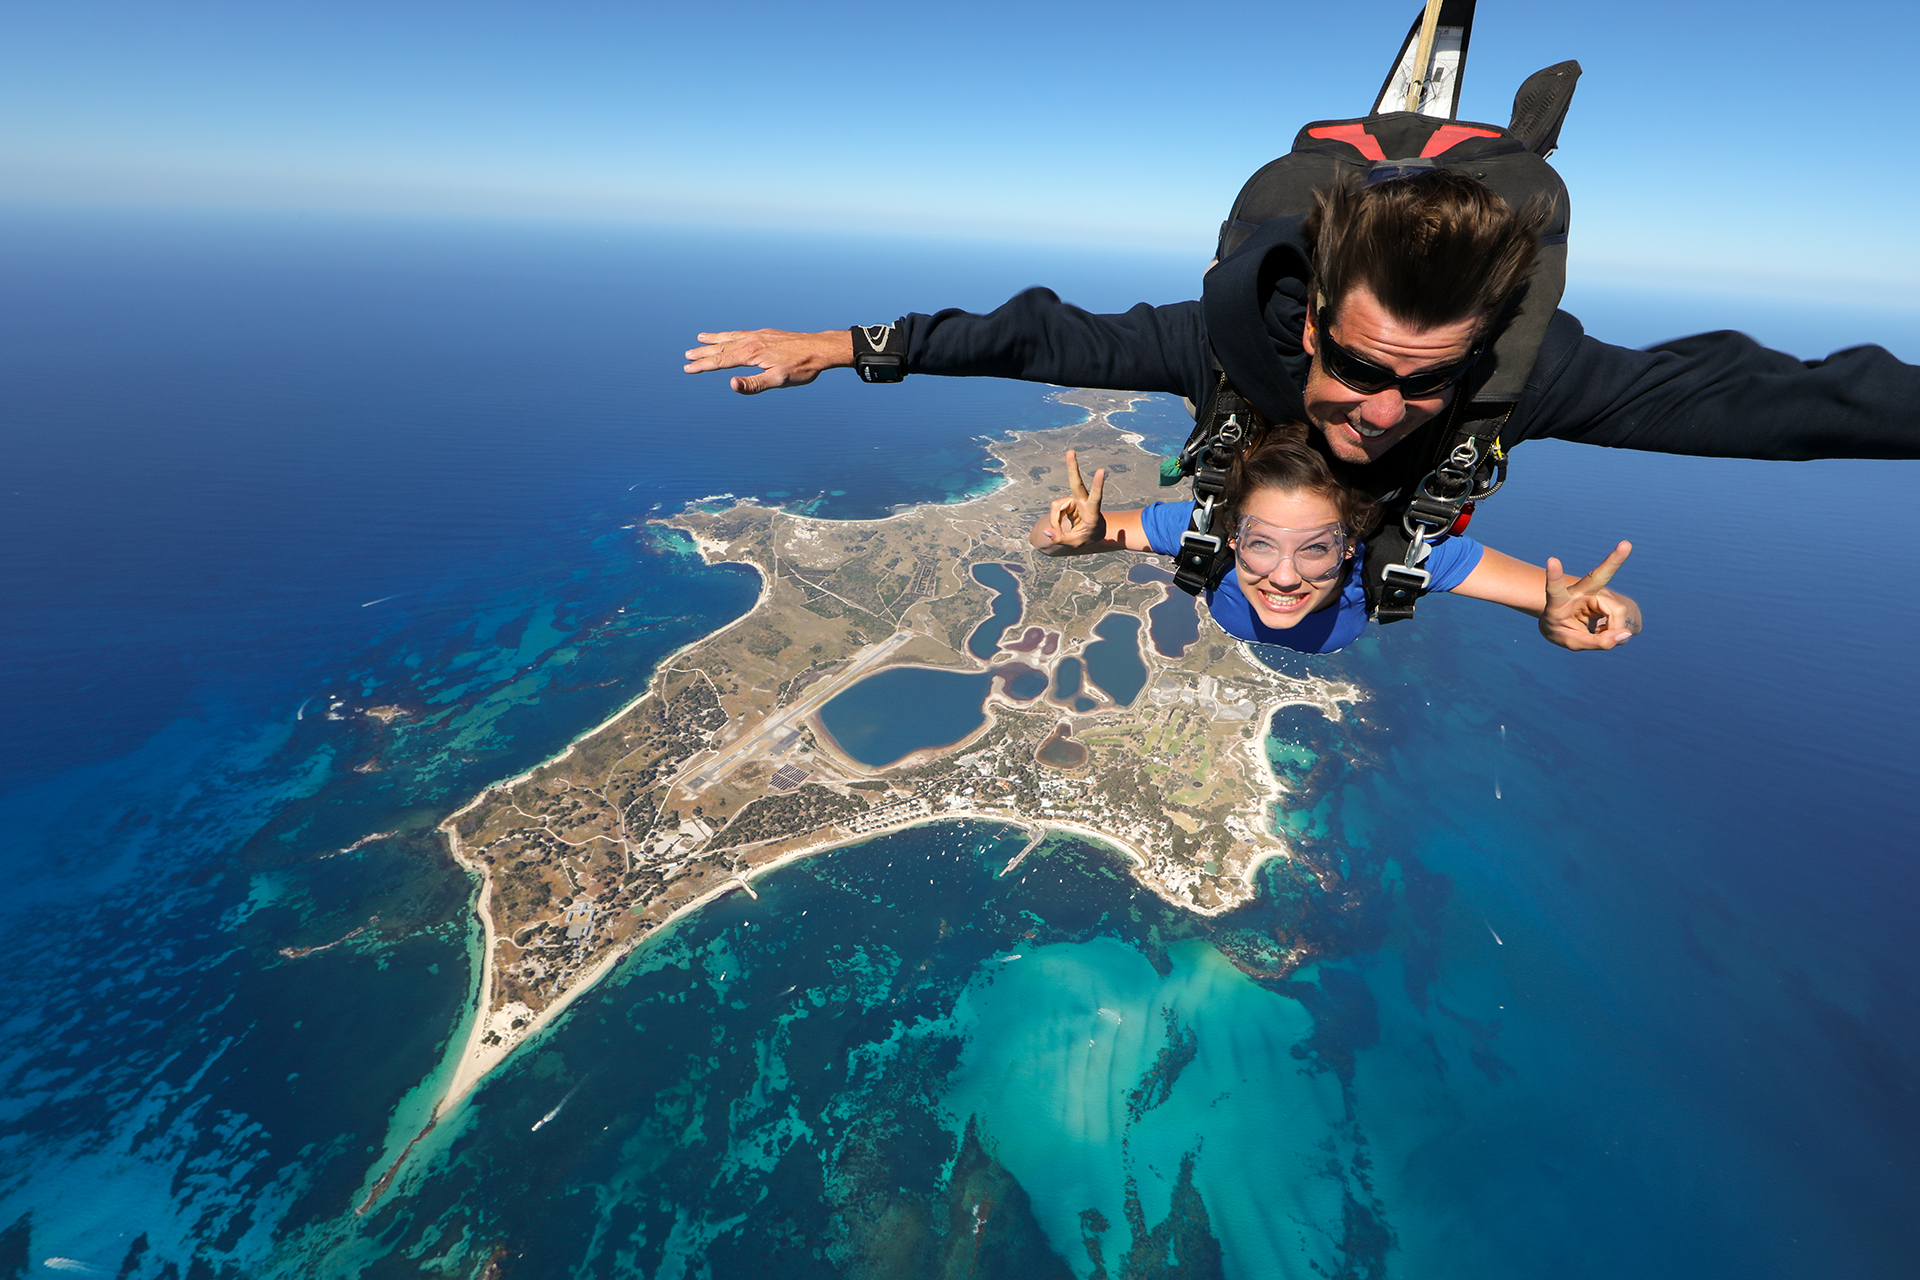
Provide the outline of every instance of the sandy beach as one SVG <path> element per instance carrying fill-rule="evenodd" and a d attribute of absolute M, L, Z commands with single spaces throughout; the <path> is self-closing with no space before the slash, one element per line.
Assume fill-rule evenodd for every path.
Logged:
<path fill-rule="evenodd" d="M 1210 749 L 1219 765 L 1235 759 L 1226 776 L 1247 774 L 1254 785 L 1222 800 L 1212 786 L 1179 784 L 1185 798 L 1176 798 L 1171 789 L 1147 808 L 1124 818 L 1115 813 L 1113 826 L 1104 830 L 1094 815 L 1107 812 L 1106 803 L 1059 805 L 1040 798 L 1053 792 L 1015 796 L 1003 786 L 975 793 L 975 785 L 948 786 L 932 800 L 899 813 L 895 821 L 874 827 L 844 818 L 845 809 L 820 812 L 815 836 L 772 834 L 726 846 L 725 859 L 710 859 L 699 873 L 707 879 L 697 896 L 676 903 L 655 921 L 651 915 L 634 919 L 646 897 L 633 902 L 623 895 L 605 907 L 622 914 L 603 917 L 617 930 L 581 970 L 559 968 L 547 990 L 529 992 L 520 965 L 510 978 L 502 968 L 503 927 L 499 876 L 518 877 L 520 907 L 506 907 L 517 953 L 530 924 L 556 929 L 564 919 L 551 914 L 545 889 L 528 898 L 522 869 L 548 858 L 587 867 L 573 852 L 582 842 L 565 838 L 566 824 L 578 824 L 573 796 L 597 797 L 605 803 L 606 777 L 642 748 L 632 742 L 636 723 L 667 725 L 656 731 L 676 733 L 673 717 L 691 714 L 682 711 L 686 674 L 714 671 L 723 690 L 710 675 L 701 697 L 729 699 L 719 722 L 727 732 L 709 737 L 647 786 L 665 788 L 659 793 L 669 798 L 688 785 L 711 806 L 710 790 L 747 762 L 787 748 L 770 735 L 784 727 L 790 735 L 805 725 L 816 761 L 808 766 L 851 797 L 880 779 L 914 770 L 939 769 L 939 760 L 975 752 L 980 777 L 1016 777 L 1022 766 L 1007 751 L 1017 749 L 997 719 L 1007 715 L 1015 725 L 1032 719 L 1036 707 L 995 686 L 984 696 L 985 725 L 959 742 L 915 751 L 880 770 L 847 758 L 817 718 L 818 704 L 879 661 L 902 665 L 931 665 L 945 669 L 954 657 L 969 667 L 980 663 L 961 651 L 952 627 L 976 625 L 953 620 L 930 626 L 928 615 L 892 618 L 892 634 L 865 629 L 850 647 L 832 648 L 811 668 L 764 663 L 745 679 L 742 663 L 755 652 L 753 645 L 768 634 L 767 612 L 782 600 L 781 626 L 799 636 L 820 622 L 799 609 L 804 602 L 788 579 L 805 572 L 812 583 L 829 570 L 813 568 L 853 553 L 834 548 L 875 537 L 900 539 L 892 565 L 902 565 L 898 585 L 921 582 L 912 566 L 930 554 L 945 562 L 963 564 L 981 554 L 979 548 L 1017 558 L 1025 548 L 1023 532 L 1033 510 L 1044 509 L 1048 484 L 1063 448 L 1107 447 L 1116 434 L 1137 452 L 1139 437 L 1113 427 L 1107 416 L 1136 399 L 1095 392 L 1063 392 L 1060 399 L 1089 411 L 1087 422 L 1105 433 L 1093 440 L 1071 428 L 1013 432 L 991 444 L 1003 467 L 989 487 L 956 503 L 905 508 L 873 520 L 845 522 L 799 516 L 739 500 L 724 513 L 690 510 L 659 522 L 687 539 L 682 545 L 708 563 L 739 563 L 753 568 L 760 583 L 754 601 L 738 618 L 661 658 L 645 690 L 546 759 L 485 789 L 440 824 L 453 859 L 476 880 L 475 908 L 481 953 L 469 1017 L 443 1062 L 444 1082 L 426 1130 L 459 1108 L 490 1075 L 524 1045 L 542 1036 L 580 995 L 597 987 L 620 962 L 691 913 L 739 889 L 753 894 L 752 882 L 767 872 L 817 854 L 871 840 L 891 832 L 945 823 L 982 822 L 1021 827 L 1033 838 L 1006 871 L 1057 832 L 1074 836 L 1123 858 L 1133 879 L 1167 903 L 1197 914 L 1213 916 L 1240 906 L 1252 896 L 1258 868 L 1270 859 L 1288 857 L 1288 849 L 1261 817 L 1283 789 L 1264 757 L 1262 734 L 1241 728 L 1245 715 L 1225 716 L 1219 730 L 1203 728 L 1218 711 L 1212 698 L 1230 685 L 1237 690 L 1219 706 L 1257 704 L 1262 722 L 1288 703 L 1312 704 L 1337 717 L 1337 699 L 1353 696 L 1346 687 L 1282 678 L 1245 658 L 1221 659 L 1217 650 L 1203 671 L 1188 670 L 1195 660 L 1146 657 L 1155 671 L 1186 670 L 1177 689 L 1153 704 L 1104 705 L 1096 716 L 1120 715 L 1120 725 L 1150 721 L 1172 725 L 1169 716 L 1188 717 L 1179 732 L 1191 747 L 1196 732 L 1215 733 Z M 1116 598 L 1115 591 L 1140 591 L 1121 573 L 1096 582 L 1089 579 L 1060 599 L 1082 601 L 1066 609 L 1066 624 L 1050 616 L 1044 598 L 1028 597 L 1029 618 L 1068 637 L 1060 652 L 1086 644 L 1094 619 L 1120 612 L 1135 618 L 1142 638 L 1150 624 L 1146 606 L 1135 597 Z M 1134 836 L 1153 831 L 1199 802 L 1211 806 L 1199 829 L 1215 831 L 1215 873 L 1185 862 L 1172 846 L 1157 853 Z M 578 894 L 593 902 L 624 874 L 617 858 L 612 870 L 594 874 L 616 878 L 584 881 L 563 868 L 555 873 L 551 900 L 572 903 Z M 498 843 L 513 838 L 511 828 L 486 828 L 486 810 L 509 811 L 552 850 Z M 783 670 L 789 678 L 814 669 L 834 673 L 791 703 L 772 700 Z M 624 820 L 597 835 L 624 850 L 626 874 L 641 864 L 642 847 L 629 845 Z M 529 787 L 546 796 L 556 815 L 552 825 L 521 808 L 515 791 Z M 592 778 L 543 782 L 557 767 L 570 761 L 593 770 Z M 913 523 L 931 520 L 925 542 L 914 542 Z M 682 825 L 687 826 L 686 801 L 662 800 L 663 807 L 678 808 Z M 1086 606 L 1081 592 L 1102 592 L 1097 610 Z M 692 850 L 712 838 L 708 826 L 695 822 L 701 833 Z M 951 581 L 927 599 L 947 599 L 954 591 Z M 406 1160 L 403 1154 L 379 1185 L 384 1188 Z M 1144 481 L 1152 472 L 1135 461 L 1130 471 Z M 692 863 L 675 860 L 666 874 L 673 876 Z M 1082 780 L 1100 796 L 1097 773 Z M 904 793 L 895 782 L 894 799 L 925 785 L 917 781 Z M 1275 681 L 1294 690 L 1272 697 Z M 750 795 L 766 795 L 763 783 L 752 783 Z M 470 849 L 461 833 L 464 823 L 476 845 Z M 740 797 L 725 817 L 731 818 L 747 800 Z M 962 569 L 959 585 L 963 593 L 971 588 Z M 1192 809 L 1184 830 L 1196 831 Z M 709 809 L 707 822 L 724 826 Z M 1215 684 L 1193 683 L 1200 673 Z M 602 743 L 599 737 L 610 732 L 620 736 Z M 734 640 L 716 650 L 715 643 L 731 636 Z M 766 859 L 754 865 L 742 865 L 756 856 Z M 479 822 L 465 820 L 480 809 Z M 1049 439 L 1056 430 L 1070 433 Z M 528 915 L 528 902 L 539 908 Z M 694 649 L 704 656 L 688 659 Z"/>

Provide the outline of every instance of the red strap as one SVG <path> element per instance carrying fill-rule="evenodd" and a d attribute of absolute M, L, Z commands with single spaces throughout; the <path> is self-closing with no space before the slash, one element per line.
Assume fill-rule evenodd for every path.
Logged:
<path fill-rule="evenodd" d="M 1386 158 L 1377 140 L 1365 131 L 1362 125 L 1357 123 L 1335 126 L 1328 126 L 1309 130 L 1309 136 L 1346 143 L 1354 147 L 1368 160 L 1382 161 Z"/>
<path fill-rule="evenodd" d="M 1440 155 L 1458 143 L 1474 137 L 1498 138 L 1499 132 L 1459 125 L 1449 124 L 1438 127 L 1430 137 L 1420 154 L 1420 158 L 1432 158 Z"/>

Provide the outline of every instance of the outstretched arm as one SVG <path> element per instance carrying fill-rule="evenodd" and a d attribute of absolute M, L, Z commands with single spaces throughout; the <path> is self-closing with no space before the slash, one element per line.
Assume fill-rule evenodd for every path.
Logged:
<path fill-rule="evenodd" d="M 1207 394 L 1215 380 L 1203 316 L 1198 301 L 1153 308 L 1143 304 L 1121 314 L 1099 315 L 1066 304 L 1050 291 L 1036 288 L 1024 291 L 989 314 L 979 315 L 953 309 L 901 317 L 894 330 L 904 344 L 907 373 L 946 376 L 991 376 L 1071 386 L 1174 393 L 1198 400 Z M 764 329 L 698 334 L 702 346 L 686 351 L 688 373 L 756 366 L 763 373 L 732 378 L 733 389 L 743 394 L 809 383 L 824 370 L 853 364 L 854 341 L 850 330 L 804 333 Z"/>
<path fill-rule="evenodd" d="M 691 373 L 754 366 L 765 372 L 731 378 L 731 389 L 746 396 L 781 387 L 806 385 L 827 369 L 854 365 L 853 340 L 849 329 L 809 333 L 764 329 L 752 331 L 731 331 L 696 334 L 698 341 L 706 345 L 687 351 L 684 372 Z"/>
<path fill-rule="evenodd" d="M 1558 558 L 1550 558 L 1545 570 L 1486 547 L 1479 563 L 1452 593 L 1503 604 L 1537 618 L 1542 636 L 1551 642 L 1571 650 L 1610 649 L 1624 643 L 1642 629 L 1641 611 L 1635 601 L 1608 588 L 1612 576 L 1631 554 L 1631 543 L 1622 541 L 1600 565 L 1583 578 L 1568 579 Z"/>
<path fill-rule="evenodd" d="M 1880 346 L 1856 347 L 1816 361 L 1803 361 L 1734 332 L 1703 333 L 1638 352 L 1586 337 L 1578 320 L 1561 311 L 1553 319 L 1523 396 L 1502 436 L 1509 446 L 1524 439 L 1551 437 L 1598 445 L 1689 455 L 1788 460 L 1819 458 L 1920 458 L 1920 367 L 1903 363 Z"/>
<path fill-rule="evenodd" d="M 1105 468 L 1096 470 L 1091 487 L 1083 481 L 1075 451 L 1069 449 L 1066 454 L 1070 495 L 1052 501 L 1047 515 L 1030 530 L 1029 543 L 1042 553 L 1053 556 L 1087 554 L 1118 550 L 1148 551 L 1139 510 L 1105 513 L 1100 509 L 1106 475 Z"/>

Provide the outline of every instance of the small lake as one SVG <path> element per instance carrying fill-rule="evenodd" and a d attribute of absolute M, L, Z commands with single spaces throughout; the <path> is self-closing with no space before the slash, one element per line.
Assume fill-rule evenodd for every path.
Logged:
<path fill-rule="evenodd" d="M 1054 681 L 1053 696 L 1063 702 L 1069 701 L 1081 692 L 1083 671 L 1080 659 L 1072 657 L 1061 659 L 1056 668 Z"/>
<path fill-rule="evenodd" d="M 1112 613 L 1095 627 L 1096 640 L 1083 653 L 1087 678 L 1119 705 L 1131 705 L 1144 687 L 1147 679 L 1147 670 L 1139 648 L 1140 619 L 1130 614 Z"/>
<path fill-rule="evenodd" d="M 970 571 L 975 580 L 995 592 L 989 617 L 974 630 L 967 643 L 968 650 L 975 657 L 982 660 L 990 659 L 998 649 L 1000 639 L 1005 629 L 1017 623 L 1023 612 L 1023 600 L 1016 578 L 1007 566 L 995 563 L 975 564 Z"/>
<path fill-rule="evenodd" d="M 1056 652 L 1061 637 L 1059 632 L 1051 631 L 1035 626 L 1028 626 L 1017 639 L 1003 641 L 1000 648 L 1006 652 L 1033 654 L 1043 658 L 1050 657 Z"/>
<path fill-rule="evenodd" d="M 1056 669 L 1052 695 L 1055 700 L 1083 714 L 1091 712 L 1098 708 L 1099 702 L 1083 692 L 1083 661 L 1076 657 L 1068 657 L 1061 660 Z"/>
<path fill-rule="evenodd" d="M 1089 755 L 1088 747 L 1072 740 L 1070 726 L 1063 724 L 1057 727 L 1036 752 L 1036 759 L 1041 763 L 1057 769 L 1068 770 L 1080 768 L 1086 763 Z"/>
<path fill-rule="evenodd" d="M 824 704 L 818 714 L 822 726 L 845 754 L 867 767 L 885 767 L 913 752 L 961 741 L 985 723 L 985 702 L 997 679 L 1007 697 L 1026 703 L 1044 695 L 1049 683 L 1046 673 L 1021 663 L 1011 663 L 976 673 L 907 666 L 889 668 L 859 681 Z"/>
<path fill-rule="evenodd" d="M 1140 563 L 1129 568 L 1128 580 L 1134 584 L 1160 583 L 1166 588 L 1165 598 L 1148 611 L 1149 637 L 1157 653 L 1168 658 L 1180 658 L 1199 637 L 1198 600 L 1175 587 L 1173 574 L 1152 564 Z"/>

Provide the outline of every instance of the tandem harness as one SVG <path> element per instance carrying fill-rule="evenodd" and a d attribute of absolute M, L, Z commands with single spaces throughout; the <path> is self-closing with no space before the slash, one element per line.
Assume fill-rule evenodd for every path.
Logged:
<path fill-rule="evenodd" d="M 1381 624 L 1410 618 L 1432 579 L 1423 564 L 1432 541 L 1465 531 L 1478 502 L 1498 491 L 1506 479 L 1507 459 L 1498 437 L 1512 406 L 1490 416 L 1473 415 L 1471 403 L 1458 397 L 1445 419 L 1438 458 L 1394 508 L 1396 516 L 1368 535 L 1363 581 L 1370 615 Z M 1174 559 L 1176 587 L 1192 595 L 1216 588 L 1234 561 L 1222 502 L 1229 467 L 1251 434 L 1256 412 L 1221 371 L 1195 430 L 1180 455 L 1163 463 L 1162 484 L 1176 484 L 1183 474 L 1193 479 L 1193 512 Z"/>
<path fill-rule="evenodd" d="M 1216 261 L 1223 262 L 1273 219 L 1301 217 L 1315 206 L 1314 192 L 1347 180 L 1370 186 L 1445 168 L 1481 180 L 1517 210 L 1544 201 L 1548 212 L 1532 274 L 1494 326 L 1495 337 L 1454 397 L 1447 413 L 1397 447 L 1426 453 L 1372 464 L 1388 482 L 1375 496 L 1388 506 L 1383 527 L 1368 534 L 1364 574 L 1369 614 L 1381 624 L 1410 617 L 1432 579 L 1423 565 L 1430 543 L 1464 530 L 1477 502 L 1501 488 L 1508 464 L 1499 437 L 1523 389 L 1564 287 L 1569 202 L 1565 186 L 1544 159 L 1555 145 L 1581 69 L 1569 61 L 1534 74 L 1516 95 L 1512 123 L 1505 129 L 1404 112 L 1309 124 L 1297 134 L 1292 151 L 1253 174 L 1221 228 Z M 1175 559 L 1177 586 L 1193 595 L 1216 587 L 1233 562 L 1222 502 L 1228 468 L 1262 416 L 1234 384 L 1234 365 L 1271 343 L 1255 309 L 1233 313 L 1237 329 L 1215 334 L 1216 385 L 1196 415 L 1196 428 L 1178 457 L 1163 462 L 1161 484 L 1192 476 L 1195 508 Z M 1274 373 L 1259 366 L 1244 373 L 1256 396 Z"/>
<path fill-rule="evenodd" d="M 1380 624 L 1412 618 L 1418 599 L 1427 592 L 1432 575 L 1423 567 L 1431 541 L 1465 531 L 1478 502 L 1503 486 L 1508 462 L 1498 434 L 1512 408 L 1491 418 L 1478 418 L 1459 413 L 1449 414 L 1449 446 L 1433 468 L 1418 481 L 1395 522 L 1391 518 L 1369 538 L 1363 574 L 1369 613 Z M 1456 400 L 1456 409 L 1469 407 Z"/>

